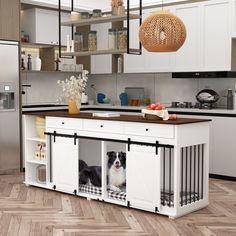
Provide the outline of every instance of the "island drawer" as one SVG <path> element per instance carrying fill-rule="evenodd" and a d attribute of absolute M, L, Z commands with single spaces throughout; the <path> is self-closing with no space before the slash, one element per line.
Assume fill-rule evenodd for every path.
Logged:
<path fill-rule="evenodd" d="M 102 132 L 117 133 L 123 133 L 124 131 L 124 126 L 123 122 L 112 121 L 96 120 L 84 120 L 84 127 L 83 125 L 84 130 L 89 131 L 98 131 Z"/>
<path fill-rule="evenodd" d="M 46 117 L 46 127 L 50 128 L 63 129 L 78 130 L 82 130 L 83 125 L 82 124 L 82 120 L 80 119 L 69 118 L 55 117 Z"/>
<path fill-rule="evenodd" d="M 174 126 L 170 125 L 158 124 L 137 123 L 130 123 L 126 122 L 125 125 L 125 134 L 129 134 L 143 136 L 157 137 L 164 138 L 174 138 Z"/>

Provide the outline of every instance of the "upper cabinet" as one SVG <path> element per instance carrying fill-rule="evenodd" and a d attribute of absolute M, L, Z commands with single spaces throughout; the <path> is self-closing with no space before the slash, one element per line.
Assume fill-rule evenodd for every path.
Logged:
<path fill-rule="evenodd" d="M 194 3 L 196 4 L 185 4 L 176 6 L 173 10 L 176 15 L 182 19 L 185 24 L 186 28 L 187 34 L 186 40 L 184 44 L 176 53 L 172 53 L 173 63 L 173 71 L 195 71 L 201 69 L 201 26 L 202 22 L 201 13 L 201 5 Z"/>
<path fill-rule="evenodd" d="M 232 34 L 235 39 L 236 37 L 236 0 L 233 0 L 232 4 L 233 14 L 232 29 L 233 34 L 232 32 Z"/>
<path fill-rule="evenodd" d="M 187 37 L 185 43 L 177 52 L 167 53 L 151 53 L 143 49 L 142 56 L 125 55 L 125 72 L 129 73 L 144 72 L 177 72 L 181 71 L 185 72 L 192 71 L 216 71 L 231 70 L 235 69 L 236 61 L 236 57 L 234 52 L 236 47 L 236 40 L 231 38 L 236 38 L 236 0 L 212 0 L 200 2 L 185 4 L 174 5 L 170 7 L 164 7 L 165 10 L 169 10 L 174 13 L 182 19 L 187 29 Z M 131 28 L 132 36 L 130 37 L 131 41 L 138 41 L 138 26 L 131 24 Z M 143 20 L 158 9 L 151 8 L 143 11 Z"/>
<path fill-rule="evenodd" d="M 58 13 L 57 11 L 41 9 L 39 8 L 34 8 L 30 9 L 27 9 L 22 11 L 21 16 L 21 30 L 22 30 L 27 34 L 28 34 L 30 39 L 30 43 L 51 44 L 58 44 L 59 42 L 59 28 Z M 71 35 L 71 29 L 68 27 L 62 27 L 61 37 L 62 43 L 62 45 L 66 45 L 66 34 Z M 69 17 L 69 13 L 62 13 L 62 21 L 66 21 Z"/>
<path fill-rule="evenodd" d="M 142 48 L 142 55 L 137 55 L 125 54 L 124 57 L 124 72 L 127 73 L 138 73 L 143 72 L 147 73 L 152 72 L 171 72 L 173 68 L 172 63 L 171 53 L 155 53 L 149 52 Z M 130 23 L 130 46 L 133 47 L 137 47 L 139 43 L 139 37 L 138 39 L 139 31 L 139 25 L 137 21 L 133 21 L 131 22 Z M 151 14 L 156 11 L 161 10 L 157 8 L 150 8 L 152 9 L 147 9 L 143 11 L 142 18 L 144 20 Z"/>
<path fill-rule="evenodd" d="M 20 23 L 19 25 L 20 17 L 20 4 L 19 0 L 10 0 L 12 1 L 6 0 L 0 0 L 0 39 L 3 40 L 14 40 L 19 41 L 20 35 Z"/>
<path fill-rule="evenodd" d="M 231 25 L 232 21 L 231 6 L 231 1 L 227 0 L 224 1 L 220 0 L 210 1 L 203 4 L 202 16 L 203 20 L 202 34 L 203 44 L 203 70 L 230 70 L 233 66 L 231 63 L 231 40 L 232 42 L 231 33 Z"/>

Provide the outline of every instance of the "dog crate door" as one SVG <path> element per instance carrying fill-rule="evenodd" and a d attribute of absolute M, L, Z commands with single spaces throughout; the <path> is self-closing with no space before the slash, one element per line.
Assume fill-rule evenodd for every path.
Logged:
<path fill-rule="evenodd" d="M 56 137 L 56 141 L 52 143 L 52 158 L 53 182 L 55 186 L 56 184 L 56 190 L 64 191 L 69 193 L 73 193 L 76 189 L 78 192 L 78 139 L 76 145 L 74 143 L 74 139 L 72 138 Z"/>
<path fill-rule="evenodd" d="M 160 208 L 160 156 L 155 153 L 156 149 L 154 147 L 135 145 L 131 145 L 130 150 L 127 154 L 127 199 L 130 203 L 131 207 L 135 207 L 140 208 L 146 210 L 155 211 Z"/>

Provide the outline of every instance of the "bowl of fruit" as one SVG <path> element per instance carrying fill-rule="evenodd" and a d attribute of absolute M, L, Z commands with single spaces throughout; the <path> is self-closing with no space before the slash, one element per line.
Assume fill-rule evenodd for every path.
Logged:
<path fill-rule="evenodd" d="M 168 120 L 169 118 L 169 114 L 166 108 L 159 102 L 152 104 L 148 106 L 143 109 L 142 110 L 143 117 L 147 119 L 154 120 L 160 120 L 160 119 L 164 120 Z"/>

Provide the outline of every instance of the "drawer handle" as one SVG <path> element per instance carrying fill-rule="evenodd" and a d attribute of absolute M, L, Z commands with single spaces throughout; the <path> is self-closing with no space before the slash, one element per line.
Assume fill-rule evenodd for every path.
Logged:
<path fill-rule="evenodd" d="M 62 122 L 63 125 L 66 123 Z"/>
<path fill-rule="evenodd" d="M 149 131 L 148 127 L 147 129 L 146 127 L 146 131 Z"/>
<path fill-rule="evenodd" d="M 100 125 L 101 128 L 103 128 L 103 125 Z"/>

